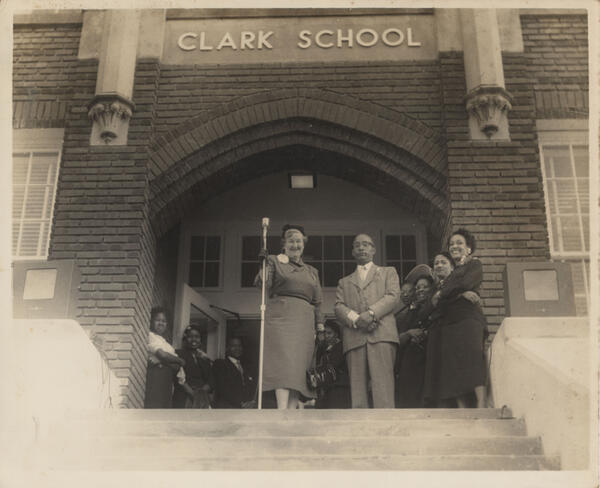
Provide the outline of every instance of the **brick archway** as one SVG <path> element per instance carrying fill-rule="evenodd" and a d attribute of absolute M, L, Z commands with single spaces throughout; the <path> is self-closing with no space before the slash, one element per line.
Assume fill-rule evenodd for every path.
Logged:
<path fill-rule="evenodd" d="M 440 236 L 447 220 L 448 202 L 446 191 L 446 159 L 441 137 L 425 125 L 398 112 L 367 102 L 322 90 L 289 89 L 262 93 L 238 99 L 188 121 L 175 129 L 158 137 L 151 146 L 150 161 L 150 213 L 155 230 L 159 236 L 177 222 L 186 212 L 222 191 L 249 179 L 277 171 L 293 169 L 313 169 L 357 183 L 395 202 L 414 214 L 426 224 L 432 236 Z M 292 166 L 291 157 L 283 164 L 275 157 L 276 151 L 293 151 L 313 154 L 302 158 L 304 164 Z M 318 164 L 310 162 L 315 149 L 322 155 Z"/>

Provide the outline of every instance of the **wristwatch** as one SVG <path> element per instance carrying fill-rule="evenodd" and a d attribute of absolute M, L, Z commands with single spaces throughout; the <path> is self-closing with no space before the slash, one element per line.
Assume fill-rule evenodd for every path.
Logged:
<path fill-rule="evenodd" d="M 374 311 L 370 309 L 367 310 L 371 316 L 372 320 L 372 322 L 375 322 L 376 321 L 376 317 Z"/>

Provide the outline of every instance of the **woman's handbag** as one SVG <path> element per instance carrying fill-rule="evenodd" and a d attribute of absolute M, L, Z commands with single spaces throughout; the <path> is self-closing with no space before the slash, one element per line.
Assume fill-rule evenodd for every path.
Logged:
<path fill-rule="evenodd" d="M 337 373 L 335 369 L 332 365 L 324 365 L 308 369 L 306 372 L 306 380 L 308 388 L 312 390 L 329 386 L 334 384 L 337 378 Z"/>

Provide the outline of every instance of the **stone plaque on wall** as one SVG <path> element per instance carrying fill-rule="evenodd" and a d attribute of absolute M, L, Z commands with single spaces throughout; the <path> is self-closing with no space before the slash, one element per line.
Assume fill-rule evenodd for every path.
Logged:
<path fill-rule="evenodd" d="M 426 60 L 437 58 L 437 48 L 434 31 L 434 20 L 432 15 L 299 17 L 227 19 L 168 20 L 161 62 L 168 64 L 185 65 L 196 64 L 241 64 L 264 63 L 370 61 Z"/>

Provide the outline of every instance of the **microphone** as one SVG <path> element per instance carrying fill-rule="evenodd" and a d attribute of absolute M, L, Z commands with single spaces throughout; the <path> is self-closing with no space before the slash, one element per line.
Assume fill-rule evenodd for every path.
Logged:
<path fill-rule="evenodd" d="M 262 234 L 263 240 L 263 248 L 261 252 L 261 259 L 265 259 L 267 255 L 268 251 L 267 250 L 267 232 L 269 225 L 269 218 L 265 216 L 262 220 L 263 236 Z"/>

